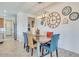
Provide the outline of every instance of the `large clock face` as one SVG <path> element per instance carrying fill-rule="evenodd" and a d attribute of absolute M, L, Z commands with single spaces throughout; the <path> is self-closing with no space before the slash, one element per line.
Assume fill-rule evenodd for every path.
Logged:
<path fill-rule="evenodd" d="M 65 17 L 66 16 L 70 14 L 72 10 L 73 9 L 69 6 L 67 6 L 63 8 L 62 13 Z"/>
<path fill-rule="evenodd" d="M 72 21 L 74 21 L 78 19 L 79 17 L 79 13 L 77 12 L 73 12 L 69 15 L 69 19 Z"/>
<path fill-rule="evenodd" d="M 54 28 L 58 27 L 61 21 L 61 19 L 60 14 L 56 12 L 51 12 L 53 13 L 49 14 L 49 16 L 44 18 L 44 22 L 43 20 L 44 25 L 50 27 L 50 28 Z"/>

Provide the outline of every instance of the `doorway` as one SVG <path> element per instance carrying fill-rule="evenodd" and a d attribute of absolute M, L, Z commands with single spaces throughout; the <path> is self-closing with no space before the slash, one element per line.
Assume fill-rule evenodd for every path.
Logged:
<path fill-rule="evenodd" d="M 6 33 L 5 31 L 6 37 L 14 37 L 14 24 L 13 20 L 5 20 L 5 27 Z"/>

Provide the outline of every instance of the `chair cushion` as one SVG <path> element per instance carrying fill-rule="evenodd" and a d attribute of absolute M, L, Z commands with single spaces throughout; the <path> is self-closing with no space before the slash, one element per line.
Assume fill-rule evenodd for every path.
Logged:
<path fill-rule="evenodd" d="M 50 38 L 52 37 L 53 33 L 54 32 L 47 32 L 47 37 Z"/>

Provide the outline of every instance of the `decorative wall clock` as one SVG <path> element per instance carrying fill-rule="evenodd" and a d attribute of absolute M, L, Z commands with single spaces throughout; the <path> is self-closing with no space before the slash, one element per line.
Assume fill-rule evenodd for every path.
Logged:
<path fill-rule="evenodd" d="M 79 17 L 79 13 L 77 12 L 73 12 L 69 15 L 69 19 L 72 21 L 76 21 Z"/>
<path fill-rule="evenodd" d="M 72 9 L 70 6 L 67 6 L 62 9 L 62 14 L 65 16 L 69 15 L 71 13 Z"/>
<path fill-rule="evenodd" d="M 60 22 L 61 22 L 61 18 L 59 13 L 57 12 L 51 12 L 53 13 L 49 14 L 49 18 L 47 23 L 48 27 L 53 28 L 57 28 L 55 27 L 59 26 Z"/>

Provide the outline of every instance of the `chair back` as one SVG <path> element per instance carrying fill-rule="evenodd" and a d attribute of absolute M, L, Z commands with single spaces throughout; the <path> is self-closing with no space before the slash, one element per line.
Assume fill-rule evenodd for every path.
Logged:
<path fill-rule="evenodd" d="M 53 32 L 47 32 L 47 37 L 50 38 L 53 36 Z"/>
<path fill-rule="evenodd" d="M 53 51 L 54 50 L 58 48 L 58 41 L 60 34 L 57 34 L 53 35 L 51 39 L 51 43 L 50 47 Z"/>
<path fill-rule="evenodd" d="M 23 32 L 24 40 L 24 44 L 26 44 L 27 46 L 28 42 L 28 37 L 26 32 Z"/>

